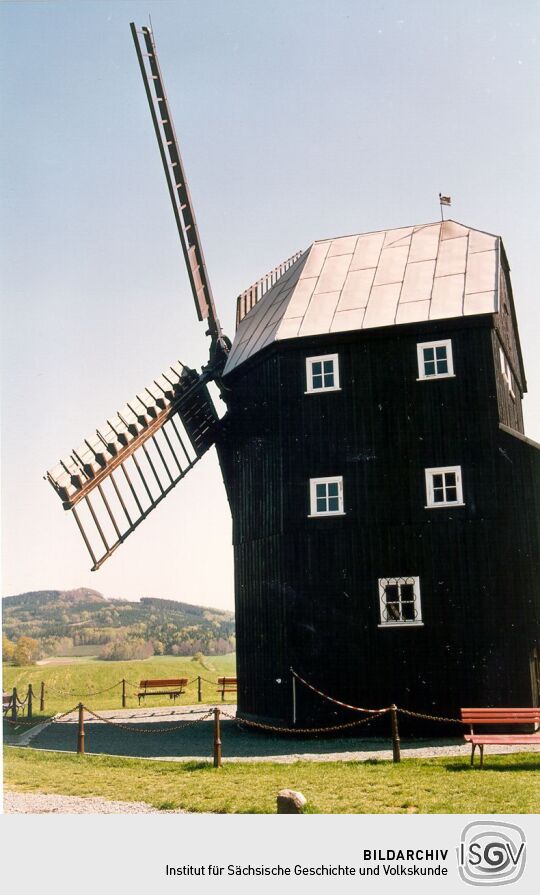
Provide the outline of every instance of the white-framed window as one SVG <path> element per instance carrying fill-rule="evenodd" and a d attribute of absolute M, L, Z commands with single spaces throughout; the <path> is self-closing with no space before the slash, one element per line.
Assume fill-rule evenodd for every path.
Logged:
<path fill-rule="evenodd" d="M 451 467 L 430 468 L 425 470 L 427 508 L 431 508 L 455 506 L 464 506 L 463 499 L 462 476 L 460 466 L 453 466 Z"/>
<path fill-rule="evenodd" d="M 343 484 L 343 477 L 340 476 L 336 477 L 327 477 L 310 479 L 310 517 L 336 515 L 344 515 Z"/>
<path fill-rule="evenodd" d="M 505 353 L 501 347 L 499 347 L 500 364 L 503 377 L 507 384 L 511 398 L 515 400 L 514 380 L 512 371 Z"/>
<path fill-rule="evenodd" d="M 448 378 L 454 376 L 452 346 L 451 339 L 416 344 L 417 345 L 418 369 L 418 380 L 422 380 L 438 378 Z"/>
<path fill-rule="evenodd" d="M 380 627 L 423 625 L 422 619 L 420 591 L 420 581 L 418 576 L 383 578 L 378 580 L 380 607 Z"/>
<path fill-rule="evenodd" d="M 306 358 L 306 394 L 314 393 L 324 391 L 333 391 L 340 390 L 339 375 L 339 357 L 337 353 Z"/>

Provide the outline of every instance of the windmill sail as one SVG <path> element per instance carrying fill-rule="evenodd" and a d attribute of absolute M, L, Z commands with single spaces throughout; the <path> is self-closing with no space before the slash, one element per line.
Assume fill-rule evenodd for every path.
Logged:
<path fill-rule="evenodd" d="M 152 31 L 147 26 L 139 30 L 131 23 L 131 29 L 160 152 L 192 291 L 199 321 L 207 318 L 210 336 L 223 343 L 223 336 L 212 293 L 193 206 L 160 68 Z"/>
<path fill-rule="evenodd" d="M 96 570 L 163 499 L 214 443 L 218 418 L 206 384 L 207 377 L 178 363 L 172 366 L 114 416 L 99 430 L 68 457 L 47 473 L 47 478 L 62 500 L 64 508 L 72 512 L 93 562 L 92 570 Z"/>

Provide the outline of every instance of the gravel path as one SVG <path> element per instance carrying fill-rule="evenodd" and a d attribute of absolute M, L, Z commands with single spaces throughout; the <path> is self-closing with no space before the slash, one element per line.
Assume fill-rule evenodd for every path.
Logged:
<path fill-rule="evenodd" d="M 99 814 L 186 813 L 182 811 L 160 811 L 147 803 L 138 802 L 113 801 L 99 797 L 81 797 L 35 793 L 26 793 L 4 792 L 4 813 L 19 814 L 37 814 L 46 813 L 69 814 Z"/>
<path fill-rule="evenodd" d="M 104 710 L 98 713 L 107 723 L 89 717 L 85 723 L 85 751 L 90 754 L 102 754 L 174 761 L 212 761 L 213 745 L 213 719 L 201 719 L 212 707 L 195 705 L 172 708 L 157 708 Z M 236 705 L 226 704 L 223 708 L 221 731 L 224 762 L 265 762 L 292 763 L 299 760 L 320 761 L 359 761 L 373 759 L 389 760 L 393 757 L 389 735 L 368 737 L 351 735 L 341 738 L 285 737 L 241 727 L 235 723 Z M 56 723 L 40 725 L 19 735 L 5 735 L 5 744 L 28 746 L 39 749 L 74 752 L 77 740 L 77 713 L 72 713 Z M 470 747 L 459 734 L 455 737 L 415 739 L 402 738 L 401 745 L 402 757 L 429 758 L 442 756 L 470 758 Z M 513 752 L 540 752 L 539 745 L 494 746 L 486 748 L 486 760 L 492 755 Z M 377 733 L 389 726 L 379 719 Z M 191 723 L 199 718 L 201 723 Z"/>

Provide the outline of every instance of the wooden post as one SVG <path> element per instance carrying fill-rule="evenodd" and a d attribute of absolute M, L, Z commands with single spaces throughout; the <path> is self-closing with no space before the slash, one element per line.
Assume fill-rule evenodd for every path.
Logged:
<path fill-rule="evenodd" d="M 126 680 L 122 678 L 122 708 L 126 708 Z"/>
<path fill-rule="evenodd" d="M 198 702 L 200 703 L 202 700 L 202 680 L 200 674 L 198 677 Z"/>
<path fill-rule="evenodd" d="M 400 763 L 400 741 L 398 725 L 397 708 L 395 704 L 392 704 L 390 708 L 392 737 L 393 755 L 393 763 Z"/>
<path fill-rule="evenodd" d="M 27 702 L 27 716 L 28 720 L 31 720 L 33 715 L 33 695 L 32 684 L 30 683 L 28 687 Z"/>
<path fill-rule="evenodd" d="M 17 689 L 18 688 L 14 687 L 12 693 L 11 713 L 11 717 L 12 721 L 17 721 L 17 700 L 18 698 L 17 693 Z"/>
<path fill-rule="evenodd" d="M 40 695 L 40 712 L 43 712 L 45 709 L 45 682 L 43 681 L 41 682 Z"/>
<path fill-rule="evenodd" d="M 78 703 L 78 729 L 77 750 L 77 754 L 84 754 L 85 750 L 84 739 L 85 741 L 84 720 L 84 707 L 82 703 Z"/>
<path fill-rule="evenodd" d="M 219 769 L 222 765 L 222 745 L 220 733 L 220 709 L 216 706 L 214 709 L 214 767 Z"/>

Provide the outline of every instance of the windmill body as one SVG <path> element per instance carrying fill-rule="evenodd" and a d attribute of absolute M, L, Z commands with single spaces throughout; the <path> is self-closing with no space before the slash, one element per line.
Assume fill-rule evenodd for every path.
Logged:
<path fill-rule="evenodd" d="M 538 700 L 540 581 L 540 448 L 524 436 L 521 402 L 526 386 L 507 262 L 500 237 L 451 221 L 322 240 L 284 262 L 240 295 L 237 302 L 237 330 L 232 346 L 220 329 L 194 213 L 151 32 L 131 26 L 198 316 L 211 336 L 210 361 L 200 374 L 176 362 L 47 475 L 78 526 L 97 569 L 215 443 L 233 519 L 239 715 L 301 726 L 334 723 L 337 707 L 306 691 L 293 699 L 291 667 L 324 691 L 349 704 L 378 707 L 392 703 L 428 714 L 453 716 L 464 705 L 529 705 Z M 219 419 L 206 385 L 217 382 L 228 411 Z"/>
<path fill-rule="evenodd" d="M 232 510 L 236 576 L 236 615 L 240 710 L 250 716 L 292 722 L 291 667 L 322 690 L 350 704 L 373 707 L 395 703 L 417 711 L 453 717 L 462 705 L 528 705 L 536 698 L 540 606 L 537 583 L 540 566 L 540 449 L 523 435 L 521 400 L 526 387 L 506 258 L 500 238 L 451 221 L 316 242 L 242 319 L 245 297 L 238 298 L 240 322 L 223 378 L 229 394 L 229 415 L 218 447 Z M 301 725 L 333 722 L 336 707 L 302 689 L 297 698 L 296 721 Z"/>

